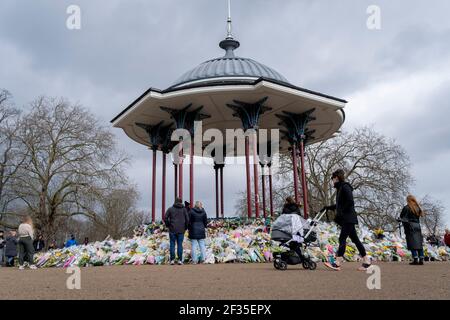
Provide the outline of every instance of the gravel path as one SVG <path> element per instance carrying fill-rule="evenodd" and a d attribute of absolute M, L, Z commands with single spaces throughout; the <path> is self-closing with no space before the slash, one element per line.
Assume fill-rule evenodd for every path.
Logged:
<path fill-rule="evenodd" d="M 322 264 L 314 271 L 303 270 L 300 266 L 291 266 L 285 271 L 276 271 L 271 264 L 234 264 L 165 266 L 121 266 L 81 268 L 81 290 L 67 290 L 66 281 L 69 276 L 64 269 L 19 270 L 10 268 L 0 268 L 0 287 L 6 289 L 1 292 L 1 299 L 218 299 L 450 299 L 450 262 L 435 262 L 420 266 L 410 266 L 405 263 L 378 263 L 381 270 L 381 290 L 367 290 L 366 281 L 370 275 L 356 270 L 359 264 L 346 262 L 341 272 L 328 271 Z"/>

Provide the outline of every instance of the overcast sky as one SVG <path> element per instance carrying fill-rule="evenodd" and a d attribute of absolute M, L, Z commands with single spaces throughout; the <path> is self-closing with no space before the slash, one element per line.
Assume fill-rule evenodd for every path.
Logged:
<path fill-rule="evenodd" d="M 376 130 L 392 138 L 405 147 L 411 158 L 416 182 L 412 192 L 421 197 L 427 194 L 443 201 L 446 207 L 446 221 L 450 227 L 450 127 L 448 120 L 450 113 L 450 2 L 446 0 L 437 1 L 405 0 L 344 0 L 336 1 L 314 0 L 233 0 L 233 33 L 241 43 L 237 55 L 255 59 L 279 71 L 293 84 L 349 100 L 345 130 L 362 125 L 373 125 Z M 17 106 L 25 106 L 38 95 L 61 96 L 80 103 L 108 122 L 149 87 L 164 89 L 173 83 L 181 74 L 206 60 L 224 55 L 218 44 L 225 36 L 226 0 L 94 0 L 0 0 L 0 88 L 7 88 L 13 95 Z M 131 155 L 133 160 L 128 172 L 142 194 L 140 206 L 148 211 L 150 204 L 150 175 L 151 151 L 131 140 L 119 129 L 114 129 L 121 147 Z M 225 167 L 225 212 L 233 214 L 236 192 L 245 187 L 243 167 Z M 201 167 L 196 170 L 197 198 L 203 199 L 210 214 L 214 215 L 213 168 Z M 66 29 L 67 7 L 73 3 L 81 8 L 81 30 Z M 368 30 L 366 23 L 369 16 L 366 12 L 369 5 L 378 5 L 381 10 L 381 30 Z M 172 200 L 172 169 L 169 173 L 169 200 Z"/>

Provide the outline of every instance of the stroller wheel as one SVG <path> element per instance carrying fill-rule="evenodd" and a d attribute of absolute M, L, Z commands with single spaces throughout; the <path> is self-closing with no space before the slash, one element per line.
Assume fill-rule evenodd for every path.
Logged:
<path fill-rule="evenodd" d="M 283 270 L 283 271 L 287 269 L 287 264 L 286 262 L 281 260 L 279 264 L 279 270 Z"/>
<path fill-rule="evenodd" d="M 315 270 L 317 268 L 317 264 L 313 261 L 308 259 L 309 260 L 304 260 L 302 264 L 304 269 L 311 270 Z"/>
<path fill-rule="evenodd" d="M 310 264 L 308 260 L 304 260 L 302 263 L 303 268 L 308 270 L 309 268 L 310 270 Z"/>
<path fill-rule="evenodd" d="M 279 270 L 280 268 L 280 259 L 275 259 L 273 263 L 275 268 Z"/>

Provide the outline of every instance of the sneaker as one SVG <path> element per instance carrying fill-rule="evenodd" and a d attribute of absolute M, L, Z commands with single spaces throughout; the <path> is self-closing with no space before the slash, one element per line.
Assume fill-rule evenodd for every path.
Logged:
<path fill-rule="evenodd" d="M 324 265 L 328 268 L 335 271 L 339 271 L 341 270 L 340 266 L 339 266 L 335 263 L 325 262 Z"/>
<path fill-rule="evenodd" d="M 29 268 L 33 270 L 36 270 L 37 269 L 36 265 L 30 265 Z"/>
<path fill-rule="evenodd" d="M 19 270 L 23 270 L 26 268 L 22 265 L 20 265 L 19 268 Z"/>
<path fill-rule="evenodd" d="M 370 256 L 366 255 L 363 259 L 363 261 L 362 266 L 358 268 L 358 271 L 367 271 L 367 270 L 371 265 L 371 260 Z"/>
<path fill-rule="evenodd" d="M 358 268 L 358 271 L 367 271 L 367 270 L 371 265 L 372 264 L 364 263 L 363 263 L 361 267 Z"/>
<path fill-rule="evenodd" d="M 174 259 L 173 261 L 172 259 L 170 262 L 170 265 L 174 265 L 175 263 Z"/>
<path fill-rule="evenodd" d="M 183 265 L 183 262 L 182 261 L 178 261 L 178 265 Z"/>

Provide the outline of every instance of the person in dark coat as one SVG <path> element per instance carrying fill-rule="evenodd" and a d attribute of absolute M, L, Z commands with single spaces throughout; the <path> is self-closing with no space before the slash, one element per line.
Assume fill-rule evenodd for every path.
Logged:
<path fill-rule="evenodd" d="M 412 253 L 413 261 L 409 264 L 414 265 L 423 265 L 424 258 L 423 241 L 423 237 L 421 229 L 420 221 L 420 217 L 423 216 L 423 212 L 419 204 L 414 196 L 408 194 L 407 199 L 407 204 L 402 210 L 400 216 L 400 220 L 402 223 L 404 228 L 408 251 L 409 249 Z"/>
<path fill-rule="evenodd" d="M 42 235 L 39 235 L 37 239 L 34 240 L 33 244 L 35 251 L 35 252 L 39 252 L 43 250 L 45 245 L 45 243 L 43 239 Z"/>
<path fill-rule="evenodd" d="M 182 198 L 176 198 L 174 205 L 168 209 L 165 215 L 165 225 L 169 228 L 170 250 L 170 264 L 173 265 L 175 264 L 175 244 L 177 248 L 178 265 L 182 265 L 183 263 L 182 254 L 183 256 L 183 250 L 184 232 L 188 229 L 189 221 L 188 211 L 183 205 Z"/>
<path fill-rule="evenodd" d="M 291 197 L 287 197 L 285 202 L 283 206 L 282 213 L 280 214 L 290 214 L 294 213 L 300 215 L 301 215 L 300 208 L 301 206 L 295 202 L 295 200 Z"/>
<path fill-rule="evenodd" d="M 14 267 L 14 260 L 17 256 L 17 250 L 18 242 L 17 235 L 16 231 L 10 231 L 8 236 L 6 238 L 5 244 L 5 248 L 6 266 L 9 267 Z"/>
<path fill-rule="evenodd" d="M 189 234 L 189 240 L 190 238 L 192 248 L 191 249 L 192 262 L 195 264 L 204 262 L 206 258 L 206 249 L 205 244 L 207 221 L 207 215 L 200 201 L 196 201 L 194 208 L 191 209 L 189 213 L 189 228 L 188 226 Z M 199 258 L 197 252 L 200 248 L 200 256 Z"/>
<path fill-rule="evenodd" d="M 363 258 L 363 265 L 357 270 L 364 271 L 371 266 L 370 257 L 366 253 L 366 251 L 357 234 L 355 226 L 358 222 L 356 211 L 354 205 L 353 188 L 349 183 L 345 181 L 345 173 L 341 168 L 332 174 L 332 180 L 335 188 L 337 189 L 336 194 L 336 203 L 332 205 L 324 207 L 322 210 L 335 210 L 336 214 L 335 221 L 341 228 L 339 239 L 339 248 L 338 248 L 336 261 L 332 263 L 326 262 L 325 265 L 331 269 L 339 271 L 342 263 L 346 248 L 346 242 L 348 237 L 350 238 L 357 248 L 361 257 Z"/>
<path fill-rule="evenodd" d="M 4 231 L 0 230 L 0 268 L 3 264 L 4 250 L 5 242 L 4 235 Z"/>

